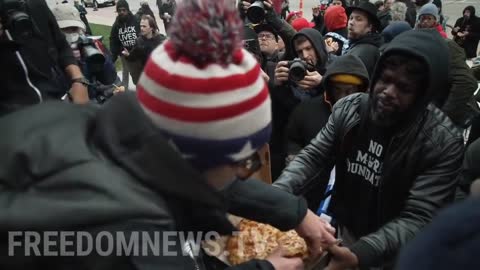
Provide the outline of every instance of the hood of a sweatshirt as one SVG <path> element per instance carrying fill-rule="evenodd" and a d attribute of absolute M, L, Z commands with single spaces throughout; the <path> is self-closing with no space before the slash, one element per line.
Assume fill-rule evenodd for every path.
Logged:
<path fill-rule="evenodd" d="M 332 105 L 331 97 L 333 93 L 332 92 L 331 87 L 329 87 L 330 81 L 329 81 L 332 76 L 342 74 L 347 75 L 351 75 L 355 76 L 359 78 L 363 81 L 366 88 L 369 86 L 369 75 L 367 70 L 365 66 L 360 58 L 356 56 L 351 54 L 347 54 L 340 57 L 336 58 L 336 60 L 329 65 L 325 74 L 322 79 L 322 86 L 325 90 L 325 100 Z"/>
<path fill-rule="evenodd" d="M 388 44 L 378 61 L 371 80 L 370 89 L 370 99 L 372 99 L 373 91 L 374 86 L 380 75 L 380 68 L 387 57 L 398 54 L 411 56 L 425 63 L 427 69 L 428 77 L 427 87 L 419 97 L 413 109 L 409 114 L 411 117 L 415 117 L 418 113 L 424 110 L 430 102 L 432 102 L 448 83 L 449 67 L 450 63 L 449 58 L 449 49 L 445 41 L 435 29 L 423 29 L 419 30 L 407 31 L 399 35 Z"/>
<path fill-rule="evenodd" d="M 358 39 L 350 39 L 350 48 L 352 48 L 360 44 L 369 44 L 379 47 L 383 44 L 383 37 L 378 33 L 369 33 L 363 36 Z"/>
<path fill-rule="evenodd" d="M 381 34 L 383 37 L 385 43 L 389 43 L 390 42 L 398 35 L 404 32 L 412 29 L 412 27 L 407 22 L 403 21 L 396 21 L 392 22 L 383 30 Z"/>
<path fill-rule="evenodd" d="M 476 11 L 474 6 L 469 6 L 465 7 L 465 8 L 462 13 L 462 15 L 464 14 L 466 10 L 469 10 L 470 12 L 470 18 L 472 18 L 476 17 L 475 11 Z"/>
<path fill-rule="evenodd" d="M 295 48 L 295 40 L 300 36 L 305 36 L 312 44 L 316 52 L 318 61 L 317 60 L 316 69 L 319 73 L 324 74 L 327 61 L 328 61 L 328 54 L 325 47 L 325 43 L 323 38 L 321 34 L 318 30 L 311 28 L 305 28 L 293 36 L 291 43 L 292 49 Z M 294 49 L 293 49 L 293 53 L 294 57 L 299 57 Z"/>

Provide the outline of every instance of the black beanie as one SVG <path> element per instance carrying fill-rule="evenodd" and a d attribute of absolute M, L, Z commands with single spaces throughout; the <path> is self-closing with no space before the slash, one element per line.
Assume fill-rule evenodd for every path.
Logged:
<path fill-rule="evenodd" d="M 125 0 L 119 0 L 116 4 L 116 9 L 118 13 L 118 9 L 121 8 L 125 8 L 129 11 L 130 11 L 128 2 Z"/>

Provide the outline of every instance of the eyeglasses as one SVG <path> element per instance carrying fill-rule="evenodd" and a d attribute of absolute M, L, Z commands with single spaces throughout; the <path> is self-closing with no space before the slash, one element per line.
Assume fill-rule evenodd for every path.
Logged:
<path fill-rule="evenodd" d="M 259 40 L 261 39 L 265 39 L 270 40 L 274 39 L 274 35 L 272 34 L 258 34 L 258 38 Z"/>
<path fill-rule="evenodd" d="M 249 157 L 239 162 L 238 161 L 238 166 L 241 167 L 242 171 L 241 175 L 237 175 L 237 177 L 243 180 L 247 179 L 248 178 L 262 167 L 262 163 L 260 155 L 258 152 L 256 152 Z"/>

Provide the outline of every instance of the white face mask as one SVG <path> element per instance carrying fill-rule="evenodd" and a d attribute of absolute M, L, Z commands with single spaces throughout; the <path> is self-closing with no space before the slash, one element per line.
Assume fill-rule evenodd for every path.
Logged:
<path fill-rule="evenodd" d="M 78 33 L 65 33 L 66 38 L 67 42 L 69 42 L 71 44 L 77 42 L 80 36 L 80 34 Z"/>

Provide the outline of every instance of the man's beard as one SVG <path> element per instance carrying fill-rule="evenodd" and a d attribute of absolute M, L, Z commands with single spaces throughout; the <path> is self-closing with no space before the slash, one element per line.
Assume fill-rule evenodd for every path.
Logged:
<path fill-rule="evenodd" d="M 385 127 L 389 127 L 393 126 L 398 123 L 401 122 L 402 117 L 402 113 L 400 113 L 398 109 L 396 109 L 394 104 L 389 104 L 389 106 L 393 106 L 394 110 L 389 112 L 383 111 L 380 108 L 381 105 L 379 105 L 380 100 L 375 94 L 372 98 L 370 106 L 370 117 L 373 123 L 379 126 Z"/>
<path fill-rule="evenodd" d="M 129 15 L 119 15 L 119 19 L 121 22 L 125 22 L 127 20 L 128 16 Z"/>

